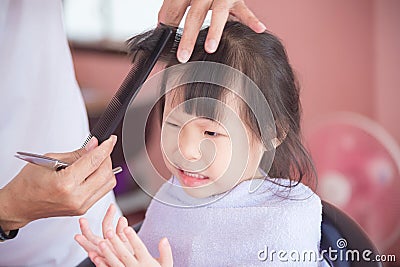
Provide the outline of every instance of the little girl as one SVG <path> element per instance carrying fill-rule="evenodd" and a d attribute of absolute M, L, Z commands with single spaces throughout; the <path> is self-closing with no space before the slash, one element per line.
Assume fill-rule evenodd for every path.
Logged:
<path fill-rule="evenodd" d="M 169 67 L 164 74 L 163 96 L 159 102 L 161 113 L 161 144 L 164 161 L 172 176 L 160 189 L 149 206 L 145 219 L 138 235 L 129 227 L 125 218 L 120 218 L 115 231 L 111 226 L 115 208 L 111 205 L 103 221 L 104 238 L 93 236 L 85 219 L 80 219 L 82 235 L 77 235 L 76 239 L 97 266 L 254 266 L 259 265 L 278 266 L 283 265 L 318 266 L 322 202 L 307 185 L 314 184 L 315 173 L 312 162 L 301 142 L 299 89 L 284 48 L 278 39 L 268 32 L 258 34 L 238 22 L 227 22 L 218 50 L 210 55 L 203 50 L 207 29 L 200 31 L 190 63 L 178 65 L 173 51 L 164 51 L 161 59 Z M 130 49 L 132 53 L 149 49 L 153 46 L 158 29 L 131 40 Z"/>

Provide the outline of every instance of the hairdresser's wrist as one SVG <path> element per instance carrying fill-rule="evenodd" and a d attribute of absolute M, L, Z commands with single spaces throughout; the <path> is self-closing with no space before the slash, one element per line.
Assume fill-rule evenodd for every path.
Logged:
<path fill-rule="evenodd" d="M 15 212 L 17 209 L 16 205 L 15 200 L 12 196 L 11 192 L 9 192 L 8 188 L 4 187 L 4 188 L 0 189 L 0 226 L 5 233 L 8 233 L 9 231 L 18 229 L 26 225 L 29 222 L 27 222 L 21 218 L 17 217 Z"/>

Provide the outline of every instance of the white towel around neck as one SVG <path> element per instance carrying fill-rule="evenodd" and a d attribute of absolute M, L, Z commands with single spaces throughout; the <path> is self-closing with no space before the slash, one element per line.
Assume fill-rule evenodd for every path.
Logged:
<path fill-rule="evenodd" d="M 182 188 L 175 186 L 179 184 L 178 179 L 172 178 L 161 187 L 155 198 L 163 201 L 153 200 L 148 208 L 144 222 L 140 230 L 139 235 L 153 256 L 159 258 L 158 245 L 161 238 L 167 237 L 171 245 L 174 259 L 174 266 L 288 266 L 319 266 L 318 261 L 307 262 L 298 262 L 295 252 L 313 251 L 317 254 L 319 250 L 321 218 L 322 208 L 320 198 L 307 187 L 301 183 L 290 189 L 286 189 L 267 180 L 253 193 L 248 192 L 250 181 L 245 181 L 239 184 L 222 198 L 202 207 L 190 208 L 181 208 L 161 203 L 163 202 L 186 205 L 197 201 L 185 193 Z M 260 253 L 263 249 L 268 254 L 282 250 L 293 254 L 278 258 L 277 254 L 270 256 L 264 261 L 265 253 Z M 288 184 L 286 179 L 273 179 L 280 184 Z M 210 200 L 217 197 L 213 195 Z"/>

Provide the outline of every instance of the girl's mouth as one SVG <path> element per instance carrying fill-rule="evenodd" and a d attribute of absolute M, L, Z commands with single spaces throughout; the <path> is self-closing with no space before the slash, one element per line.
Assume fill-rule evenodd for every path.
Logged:
<path fill-rule="evenodd" d="M 202 174 L 184 171 L 180 169 L 179 170 L 179 176 L 184 186 L 191 187 L 195 187 L 207 184 L 210 180 L 209 177 L 201 175 Z"/>

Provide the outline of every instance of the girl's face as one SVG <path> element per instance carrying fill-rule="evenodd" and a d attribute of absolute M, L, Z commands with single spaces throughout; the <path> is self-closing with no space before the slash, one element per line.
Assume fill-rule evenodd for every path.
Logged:
<path fill-rule="evenodd" d="M 166 94 L 162 125 L 161 146 L 165 163 L 167 167 L 174 176 L 178 178 L 185 191 L 193 197 L 202 198 L 226 192 L 242 181 L 261 176 L 257 170 L 263 153 L 263 146 L 259 140 L 253 136 L 238 116 L 233 116 L 231 112 L 239 114 L 240 104 L 233 97 L 224 101 L 229 110 L 220 122 L 203 117 L 197 117 L 184 111 L 184 105 L 175 94 Z"/>

